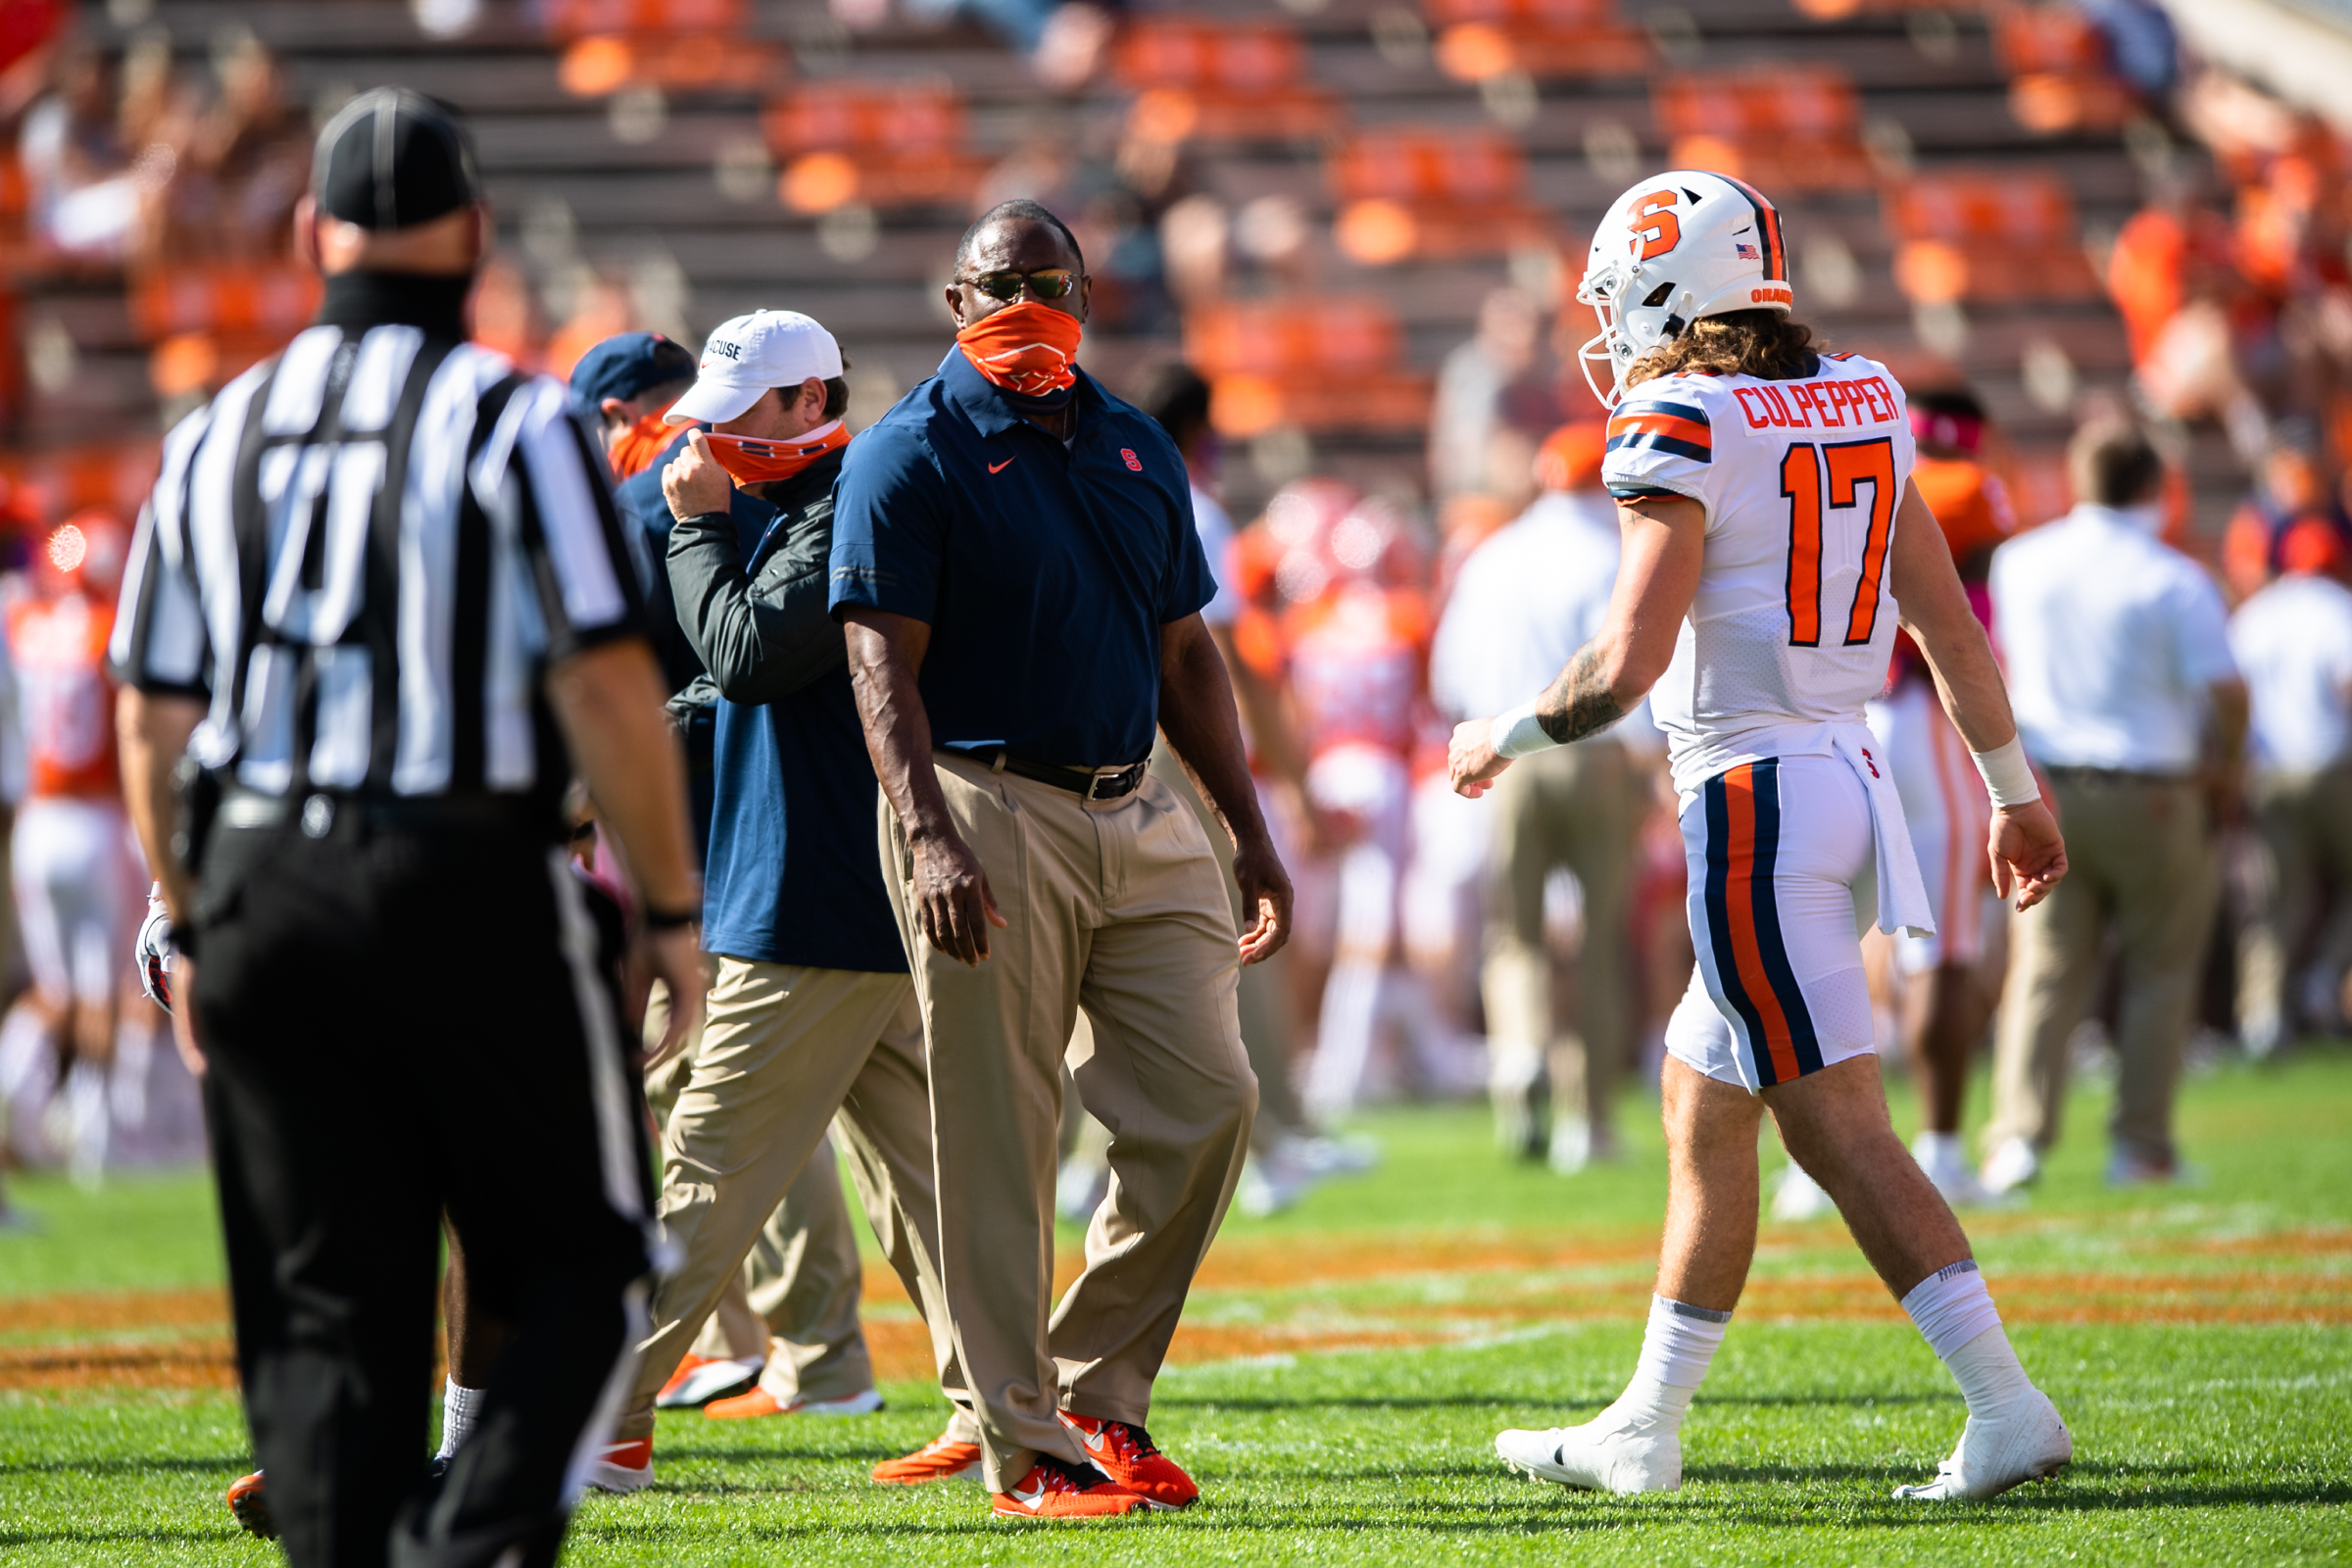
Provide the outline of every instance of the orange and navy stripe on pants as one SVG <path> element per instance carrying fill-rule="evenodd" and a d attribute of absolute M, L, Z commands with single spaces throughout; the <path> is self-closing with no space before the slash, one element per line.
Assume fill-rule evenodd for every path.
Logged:
<path fill-rule="evenodd" d="M 1707 782 L 1703 789 L 1706 840 L 1705 908 L 1714 965 L 1724 996 L 1741 1019 L 1759 1086 L 1772 1086 L 1823 1067 L 1814 1025 L 1788 959 L 1780 921 L 1775 883 L 1781 817 L 1777 760 L 1769 759 L 1732 768 Z"/>

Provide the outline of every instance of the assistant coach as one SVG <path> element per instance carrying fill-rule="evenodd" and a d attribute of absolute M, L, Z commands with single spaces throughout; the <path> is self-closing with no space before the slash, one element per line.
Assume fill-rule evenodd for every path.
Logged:
<path fill-rule="evenodd" d="M 1152 1390 L 1190 1285 L 1237 1184 L 1257 1097 L 1235 1015 L 1238 963 L 1272 954 L 1286 939 L 1292 896 L 1248 775 L 1229 678 L 1199 613 L 1215 592 L 1191 514 L 1186 467 L 1162 429 L 1074 366 L 1089 290 L 1078 246 L 1061 222 L 1032 201 L 993 208 L 962 238 L 947 299 L 960 333 L 939 371 L 850 446 L 836 494 L 831 605 L 847 625 L 850 667 L 880 786 L 883 868 L 922 1005 L 930 1066 L 944 1282 L 956 1341 L 979 1409 L 985 1473 L 998 1512 L 1069 1517 L 1189 1503 L 1197 1489 L 1145 1432 Z M 1048 1326 L 1062 1057 L 1080 1006 L 1093 1022 L 1092 1056 L 1070 1062 L 1083 1102 L 1110 1131 L 1111 1187 L 1087 1235 L 1087 1267 Z M 1236 880 L 1256 920 L 1237 945 L 1232 904 L 1199 818 L 1146 770 L 1156 720 L 1234 838 Z"/>
<path fill-rule="evenodd" d="M 560 804 L 576 769 L 634 871 L 659 976 L 691 1004 L 702 993 L 682 774 L 604 466 L 558 385 L 466 341 L 463 307 L 491 231 L 462 131 L 431 99 L 389 87 L 359 96 L 322 130 L 297 239 L 327 279 L 319 319 L 172 430 L 140 530 L 115 641 L 125 792 L 180 944 L 177 1011 L 201 1049 L 243 1390 L 272 1511 L 294 1565 L 553 1563 L 591 1435 L 625 1390 L 642 1317 L 650 1219 L 640 1107 L 588 912 L 568 866 Z M 425 1471 L 440 1217 L 465 1239 L 470 1302 L 512 1330 L 485 1387 L 473 1433 L 437 1483 Z M 174 802 L 172 776 L 184 752 L 194 765 Z"/>

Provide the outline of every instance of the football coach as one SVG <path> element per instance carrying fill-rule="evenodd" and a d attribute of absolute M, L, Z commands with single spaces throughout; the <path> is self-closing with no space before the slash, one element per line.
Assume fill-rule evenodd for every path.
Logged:
<path fill-rule="evenodd" d="M 921 1002 L 930 1070 L 944 1285 L 953 1330 L 979 1412 L 985 1474 L 998 1512 L 1072 1517 L 1189 1503 L 1197 1490 L 1145 1431 L 1153 1380 L 1240 1173 L 1258 1095 L 1236 1024 L 1238 964 L 1270 956 L 1286 941 L 1293 898 L 1249 779 L 1229 677 L 1199 613 L 1215 592 L 1191 514 L 1186 467 L 1162 429 L 1075 366 L 1089 291 L 1078 244 L 1061 222 L 1032 201 L 992 208 L 963 235 L 946 301 L 960 331 L 942 368 L 849 447 L 837 491 L 830 581 L 868 749 L 881 784 L 880 835 L 886 882 Z M 1092 1022 L 1092 1054 L 1070 1062 L 1083 1103 L 1110 1132 L 1111 1187 L 1086 1235 L 1087 1267 L 1049 1323 L 1061 1067 L 1080 1007 Z M 1222 872 L 1197 815 L 1146 771 L 1157 723 L 1231 835 L 1250 930 L 1238 938 Z"/>

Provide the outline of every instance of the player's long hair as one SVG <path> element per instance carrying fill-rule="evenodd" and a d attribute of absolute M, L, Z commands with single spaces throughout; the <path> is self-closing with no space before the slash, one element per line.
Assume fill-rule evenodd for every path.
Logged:
<path fill-rule="evenodd" d="M 1628 389 L 1649 379 L 1694 370 L 1749 375 L 1773 380 L 1807 377 L 1818 369 L 1819 357 L 1812 327 L 1772 310 L 1747 310 L 1702 318 L 1690 324 L 1681 335 L 1661 343 L 1628 369 L 1623 382 Z"/>

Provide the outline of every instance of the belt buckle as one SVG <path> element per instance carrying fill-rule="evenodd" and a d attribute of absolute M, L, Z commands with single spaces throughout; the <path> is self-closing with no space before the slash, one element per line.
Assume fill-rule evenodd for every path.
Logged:
<path fill-rule="evenodd" d="M 1105 795 L 1097 793 L 1100 788 L 1106 785 L 1116 785 L 1129 780 L 1136 768 L 1132 765 L 1112 770 L 1098 770 L 1092 774 L 1083 798 L 1091 804 L 1117 798 L 1130 791 L 1123 790 L 1117 795 Z"/>

